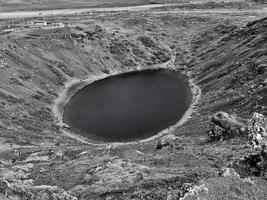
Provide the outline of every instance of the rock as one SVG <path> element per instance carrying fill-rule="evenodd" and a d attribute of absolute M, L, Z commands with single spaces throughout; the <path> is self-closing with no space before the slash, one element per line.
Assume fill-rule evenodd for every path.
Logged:
<path fill-rule="evenodd" d="M 250 120 L 249 129 L 249 135 L 250 143 L 252 144 L 253 148 L 261 148 L 261 146 L 267 146 L 267 134 L 265 124 L 265 119 L 263 115 L 258 113 L 254 113 L 252 119 Z"/>
<path fill-rule="evenodd" d="M 156 45 L 154 41 L 150 37 L 146 36 L 141 36 L 138 38 L 139 42 L 140 40 L 142 44 L 147 47 L 151 48 L 156 47 Z"/>
<path fill-rule="evenodd" d="M 70 130 L 70 126 L 68 124 L 64 123 L 62 123 L 61 128 L 65 130 Z"/>
<path fill-rule="evenodd" d="M 84 183 L 88 184 L 89 185 L 94 183 L 100 181 L 100 178 L 98 176 L 86 173 L 87 174 L 84 174 L 83 180 L 84 178 Z"/>
<path fill-rule="evenodd" d="M 234 170 L 236 169 L 230 168 L 222 168 L 222 170 L 219 174 L 220 176 L 225 177 L 240 177 L 239 174 Z"/>
<path fill-rule="evenodd" d="M 206 185 L 202 184 L 203 185 L 196 185 L 190 188 L 189 191 L 179 200 L 190 200 L 197 199 L 201 199 L 205 200 L 202 198 L 201 197 L 205 196 L 206 198 L 209 191 Z"/>
<path fill-rule="evenodd" d="M 238 161 L 234 162 L 233 165 L 235 169 L 228 168 L 224 168 L 220 174 L 221 176 L 226 177 L 231 176 L 248 175 L 263 176 L 267 171 L 267 135 L 265 123 L 265 119 L 263 115 L 258 113 L 254 113 L 248 125 L 244 124 L 236 117 L 234 117 L 224 112 L 219 112 L 212 116 L 211 121 L 211 126 L 210 130 L 208 134 L 211 140 L 222 140 L 226 138 L 230 138 L 238 136 L 247 136 L 248 140 L 252 147 L 249 155 L 245 156 Z M 238 173 L 235 171 L 238 170 Z"/>
<path fill-rule="evenodd" d="M 257 149 L 258 150 L 253 149 L 251 153 L 247 156 L 246 156 L 239 160 L 235 161 L 232 165 L 232 166 L 240 175 L 241 176 L 264 176 L 267 172 L 267 149 L 263 147 L 261 150 Z"/>
<path fill-rule="evenodd" d="M 156 149 L 162 149 L 164 147 L 169 146 L 173 146 L 174 141 L 178 138 L 176 136 L 172 134 L 167 134 L 169 135 L 166 135 L 160 138 L 158 141 L 157 146 L 156 144 Z"/>
<path fill-rule="evenodd" d="M 85 174 L 84 174 L 83 178 L 85 182 L 86 182 L 90 181 L 93 175 L 92 175 L 88 173 L 87 173 Z"/>
<path fill-rule="evenodd" d="M 209 136 L 211 140 L 222 140 L 226 138 L 232 138 L 238 136 L 248 136 L 250 143 L 256 148 L 260 145 L 267 145 L 267 134 L 265 124 L 265 119 L 263 115 L 258 113 L 254 113 L 252 118 L 249 123 L 249 125 L 247 125 L 242 122 L 236 117 L 232 116 L 227 113 L 223 112 L 219 112 L 215 114 L 211 117 L 210 131 L 209 129 L 208 136 Z"/>
<path fill-rule="evenodd" d="M 136 176 L 134 180 L 136 181 L 134 182 L 139 182 L 143 180 L 144 178 L 144 176 L 142 172 L 141 171 L 137 171 Z"/>
<path fill-rule="evenodd" d="M 49 159 L 49 155 L 42 154 L 36 153 L 34 153 L 30 155 L 26 158 L 27 163 L 28 162 L 35 161 L 39 161 L 41 162 L 50 160 Z"/>
<path fill-rule="evenodd" d="M 226 138 L 232 138 L 237 136 L 244 135 L 246 134 L 247 126 L 241 122 L 235 117 L 228 114 L 229 113 L 222 112 L 218 112 L 211 117 L 211 121 L 210 130 L 208 133 L 208 137 L 209 136 L 211 140 L 222 140 Z"/>
<path fill-rule="evenodd" d="M 258 113 L 254 113 L 249 123 L 248 130 L 248 136 L 249 142 L 251 145 L 250 153 L 246 156 L 245 156 L 241 159 L 233 163 L 233 167 L 237 170 L 238 170 L 239 174 L 243 176 L 251 175 L 256 176 L 264 176 L 267 172 L 267 136 L 265 123 L 265 119 L 263 115 Z"/>

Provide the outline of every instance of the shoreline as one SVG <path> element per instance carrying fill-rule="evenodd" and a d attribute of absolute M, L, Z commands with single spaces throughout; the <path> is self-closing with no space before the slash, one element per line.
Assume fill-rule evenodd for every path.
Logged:
<path fill-rule="evenodd" d="M 189 73 L 187 72 L 180 71 L 180 73 L 185 75 L 188 81 L 188 85 L 191 91 L 191 102 L 188 108 L 181 118 L 174 124 L 160 131 L 156 134 L 150 137 L 143 139 L 133 141 L 125 142 L 108 142 L 96 141 L 67 130 L 63 127 L 68 127 L 68 125 L 63 122 L 64 107 L 75 94 L 80 90 L 88 85 L 100 80 L 114 76 L 121 75 L 126 73 L 130 73 L 139 72 L 146 70 L 154 70 L 167 69 L 172 70 L 177 72 L 179 70 L 178 66 L 174 66 L 175 56 L 172 56 L 170 60 L 165 63 L 161 64 L 154 65 L 149 67 L 145 67 L 141 69 L 139 67 L 132 69 L 124 71 L 125 70 L 118 70 L 115 72 L 107 74 L 103 74 L 84 79 L 73 79 L 67 82 L 60 93 L 57 99 L 55 99 L 52 110 L 56 119 L 55 122 L 59 126 L 61 131 L 66 135 L 81 142 L 89 145 L 102 146 L 110 145 L 115 146 L 144 143 L 169 134 L 175 130 L 178 127 L 187 122 L 195 111 L 198 103 L 201 97 L 201 89 L 197 85 L 194 80 L 194 79 L 189 77 Z"/>

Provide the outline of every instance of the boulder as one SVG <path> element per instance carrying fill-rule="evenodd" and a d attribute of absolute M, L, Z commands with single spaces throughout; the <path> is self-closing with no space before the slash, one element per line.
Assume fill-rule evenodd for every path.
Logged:
<path fill-rule="evenodd" d="M 267 135 L 265 123 L 265 119 L 263 115 L 258 113 L 254 113 L 252 119 L 250 120 L 249 129 L 249 138 L 251 145 L 252 143 L 253 148 L 262 148 L 262 146 L 267 146 Z"/>
<path fill-rule="evenodd" d="M 62 123 L 60 127 L 65 130 L 70 130 L 70 126 L 68 124 L 64 123 Z"/>
<path fill-rule="evenodd" d="M 228 114 L 229 113 L 223 112 L 219 112 L 215 114 L 211 117 L 210 131 L 209 129 L 208 136 L 209 136 L 211 140 L 222 140 L 226 138 L 231 138 L 242 135 L 245 135 L 246 129 L 247 131 L 247 126 L 235 117 Z"/>
<path fill-rule="evenodd" d="M 160 138 L 157 143 L 156 148 L 157 149 L 162 149 L 163 147 L 172 146 L 173 146 L 174 141 L 178 138 L 176 136 L 172 134 L 167 134 L 169 135 L 166 135 Z"/>
<path fill-rule="evenodd" d="M 263 115 L 258 113 L 254 113 L 252 118 L 249 121 L 249 123 L 246 123 L 242 122 L 240 118 L 231 115 L 225 112 L 219 112 L 211 116 L 211 118 L 210 129 L 208 133 L 209 138 L 214 141 L 215 140 L 221 140 L 229 138 L 233 138 L 239 136 L 243 136 L 248 137 L 250 144 L 255 148 L 261 148 L 260 146 L 264 145 L 267 146 L 267 134 L 265 122 L 265 119 Z"/>
<path fill-rule="evenodd" d="M 202 199 L 204 199 L 202 200 L 207 199 L 209 191 L 207 186 L 204 184 L 200 184 L 202 185 L 196 185 L 190 188 L 189 189 L 187 193 L 185 193 L 185 195 L 181 198 L 179 199 L 182 200 L 195 200 L 200 199 L 198 200 Z"/>

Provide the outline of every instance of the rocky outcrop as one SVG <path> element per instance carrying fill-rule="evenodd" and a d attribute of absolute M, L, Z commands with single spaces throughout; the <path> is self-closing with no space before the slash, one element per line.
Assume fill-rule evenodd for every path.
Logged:
<path fill-rule="evenodd" d="M 250 150 L 250 154 L 244 157 L 240 160 L 233 163 L 233 166 L 244 176 L 262 176 L 267 177 L 267 136 L 266 132 L 265 119 L 263 115 L 258 113 L 254 113 L 252 118 L 250 121 L 248 131 L 249 129 L 248 136 L 251 149 Z"/>
<path fill-rule="evenodd" d="M 258 113 L 254 113 L 252 119 L 250 120 L 249 129 L 249 133 L 250 141 L 253 147 L 255 148 L 259 148 L 261 149 L 264 145 L 264 149 L 267 145 L 267 136 L 265 123 L 265 119 L 263 115 Z"/>
<path fill-rule="evenodd" d="M 210 129 L 208 133 L 209 138 L 213 141 L 216 140 L 221 140 L 229 138 L 233 138 L 239 136 L 244 137 L 242 136 L 248 137 L 249 141 L 253 147 L 254 148 L 264 145 L 266 146 L 267 135 L 266 130 L 265 124 L 265 120 L 263 115 L 258 113 L 254 113 L 252 118 L 249 121 L 249 123 L 246 122 L 246 120 L 241 121 L 241 119 L 224 112 L 218 112 L 211 117 L 211 120 Z"/>
<path fill-rule="evenodd" d="M 236 118 L 237 117 L 232 116 L 227 113 L 223 112 L 218 112 L 211 117 L 210 132 L 209 130 L 208 135 L 212 141 L 217 140 L 221 140 L 238 136 L 245 135 L 246 129 L 247 131 L 247 126 Z"/>
<path fill-rule="evenodd" d="M 203 185 L 197 185 L 190 188 L 189 188 L 188 192 L 184 195 L 184 197 L 179 200 L 181 200 L 202 199 L 206 198 L 208 193 L 208 189 L 206 185 L 202 184 Z"/>
<path fill-rule="evenodd" d="M 259 176 L 266 177 L 267 179 L 267 152 L 266 148 L 262 148 L 261 150 L 255 150 L 253 151 L 248 155 L 234 162 L 232 167 L 236 169 L 236 170 L 240 175 L 242 177 L 255 176 Z"/>
<path fill-rule="evenodd" d="M 251 176 L 249 175 L 258 176 L 267 176 L 267 135 L 266 130 L 265 119 L 263 115 L 258 113 L 254 113 L 252 117 L 248 123 L 242 123 L 241 120 L 228 114 L 224 112 L 219 112 L 211 117 L 211 128 L 208 134 L 211 140 L 222 140 L 228 138 L 238 137 L 239 136 L 247 138 L 250 149 L 250 153 L 239 160 L 235 161 L 232 167 L 236 169 L 242 176 Z M 223 176 L 229 174 L 233 174 L 237 173 L 227 168 L 222 173 Z"/>

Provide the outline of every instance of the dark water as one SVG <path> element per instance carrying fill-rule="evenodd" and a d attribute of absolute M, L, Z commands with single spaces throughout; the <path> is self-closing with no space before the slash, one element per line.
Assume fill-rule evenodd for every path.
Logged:
<path fill-rule="evenodd" d="M 178 73 L 170 70 L 152 70 L 139 72 L 129 73 L 112 77 L 97 81 L 89 85 L 77 92 L 65 106 L 64 111 L 63 121 L 69 125 L 72 131 L 92 139 L 102 141 L 116 142 L 129 141 L 146 138 L 155 134 L 171 125 L 175 124 L 183 115 L 188 108 L 191 100 L 191 96 L 190 89 L 184 75 Z"/>

